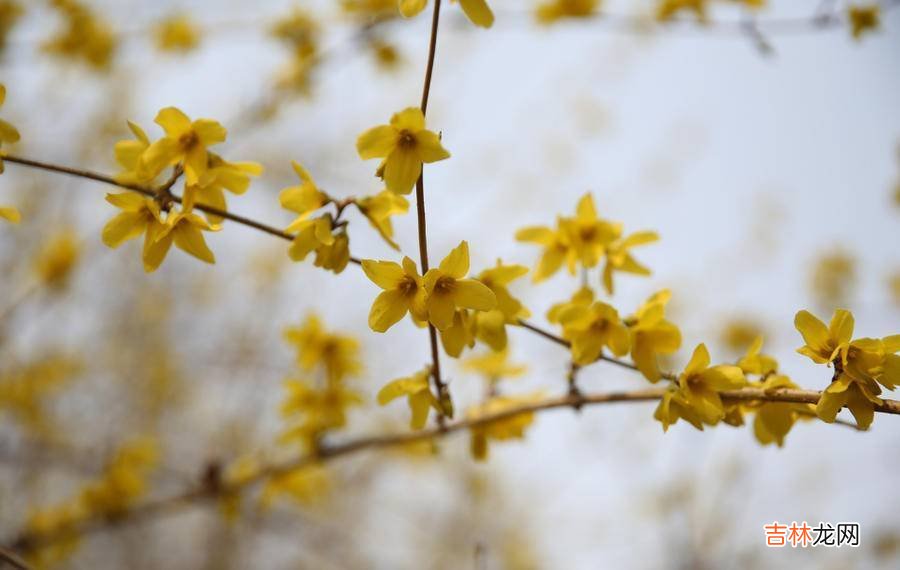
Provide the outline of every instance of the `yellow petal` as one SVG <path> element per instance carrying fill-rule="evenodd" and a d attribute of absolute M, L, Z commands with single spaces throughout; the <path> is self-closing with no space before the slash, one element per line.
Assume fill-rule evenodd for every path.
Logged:
<path fill-rule="evenodd" d="M 397 290 L 386 290 L 377 296 L 371 308 L 368 321 L 370 328 L 377 332 L 385 332 L 404 317 L 408 311 L 408 302 L 403 293 Z"/>
<path fill-rule="evenodd" d="M 149 273 L 155 271 L 164 260 L 169 250 L 173 240 L 171 233 L 168 232 L 168 227 L 157 221 L 153 221 L 148 226 L 145 236 L 145 240 L 142 255 L 143 263 L 145 272 Z"/>
<path fill-rule="evenodd" d="M 695 349 L 689 362 L 683 371 L 683 375 L 686 377 L 692 376 L 698 374 L 707 368 L 710 363 L 710 356 L 707 347 L 701 342 Z"/>
<path fill-rule="evenodd" d="M 407 130 L 414 134 L 425 129 L 425 118 L 420 108 L 416 107 L 409 107 L 399 112 L 394 114 L 391 119 L 391 126 L 398 130 Z"/>
<path fill-rule="evenodd" d="M 410 425 L 411 429 L 420 429 L 424 428 L 427 421 L 429 411 L 432 406 L 433 398 L 432 394 L 427 389 L 408 396 L 408 400 L 412 415 Z"/>
<path fill-rule="evenodd" d="M 794 326 L 802 336 L 807 346 L 818 352 L 828 352 L 829 334 L 828 330 L 823 322 L 804 309 L 795 314 Z"/>
<path fill-rule="evenodd" d="M 453 293 L 455 304 L 458 306 L 481 311 L 486 311 L 492 309 L 496 306 L 496 297 L 492 290 L 479 281 L 472 279 L 462 279 L 456 281 L 455 288 Z"/>
<path fill-rule="evenodd" d="M 164 129 L 168 137 L 175 139 L 188 132 L 191 128 L 191 120 L 181 111 L 174 107 L 168 107 L 159 111 L 154 121 Z"/>
<path fill-rule="evenodd" d="M 423 130 L 416 135 L 416 139 L 417 143 L 416 148 L 423 163 L 431 163 L 449 158 L 450 154 L 442 145 L 440 139 L 437 134 L 431 131 Z"/>
<path fill-rule="evenodd" d="M 455 304 L 451 295 L 447 294 L 440 294 L 431 292 L 427 297 L 426 301 L 429 321 L 440 330 L 444 330 L 452 325 L 455 311 Z"/>
<path fill-rule="evenodd" d="M 393 262 L 369 260 L 362 260 L 362 268 L 367 277 L 374 283 L 383 289 L 394 289 L 406 274 L 403 269 L 397 264 Z"/>
<path fill-rule="evenodd" d="M 207 263 L 211 264 L 215 263 L 215 258 L 213 252 L 208 248 L 201 230 L 189 222 L 185 221 L 179 223 L 172 232 L 174 243 L 181 250 Z"/>
<path fill-rule="evenodd" d="M 461 6 L 466 15 L 472 23 L 478 26 L 486 28 L 490 28 L 494 21 L 494 16 L 490 8 L 487 4 L 485 0 L 459 0 Z"/>
<path fill-rule="evenodd" d="M 384 386 L 378 393 L 377 398 L 379 405 L 385 405 L 397 398 L 404 395 L 411 395 L 428 389 L 428 377 L 418 374 L 412 377 L 396 379 Z"/>
<path fill-rule="evenodd" d="M 854 327 L 854 318 L 850 311 L 843 309 L 839 309 L 834 312 L 828 331 L 830 338 L 837 342 L 837 344 L 841 344 L 850 342 Z"/>
<path fill-rule="evenodd" d="M 396 147 L 386 159 L 384 170 L 384 180 L 387 188 L 391 191 L 400 194 L 409 194 L 421 174 L 422 168 L 422 163 L 418 153 L 414 150 L 401 147 Z"/>
<path fill-rule="evenodd" d="M 102 240 L 104 244 L 111 248 L 116 248 L 124 242 L 139 236 L 145 231 L 147 223 L 147 219 L 144 214 L 136 212 L 126 211 L 120 213 L 109 221 L 104 227 L 102 231 Z"/>
<path fill-rule="evenodd" d="M 449 253 L 441 262 L 439 267 L 442 272 L 456 279 L 460 279 L 466 276 L 469 270 L 469 251 L 467 241 L 463 240 L 460 244 Z"/>
<path fill-rule="evenodd" d="M 201 145 L 205 147 L 211 146 L 225 141 L 227 136 L 227 130 L 221 124 L 216 121 L 208 119 L 199 119 L 191 125 L 198 138 Z"/>
<path fill-rule="evenodd" d="M 357 138 L 357 150 L 360 157 L 364 160 L 386 157 L 396 148 L 399 135 L 396 129 L 387 125 L 383 125 L 375 127 L 364 132 Z"/>
<path fill-rule="evenodd" d="M 0 207 L 0 217 L 14 224 L 18 224 L 21 220 L 21 216 L 19 212 L 16 208 L 12 207 Z"/>

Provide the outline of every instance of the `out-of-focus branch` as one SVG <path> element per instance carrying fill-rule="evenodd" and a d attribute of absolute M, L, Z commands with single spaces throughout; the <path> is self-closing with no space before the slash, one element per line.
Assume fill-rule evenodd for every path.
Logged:
<path fill-rule="evenodd" d="M 596 405 L 620 402 L 647 402 L 661 399 L 666 389 L 653 388 L 641 390 L 612 392 L 593 394 L 571 394 L 549 398 L 490 414 L 467 418 L 428 429 L 406 433 L 358 438 L 341 444 L 321 446 L 317 453 L 304 455 L 259 469 L 252 477 L 245 478 L 238 483 L 203 484 L 182 493 L 150 501 L 119 514 L 114 518 L 102 518 L 92 519 L 72 527 L 59 529 L 53 534 L 35 535 L 23 534 L 12 543 L 16 550 L 26 550 L 50 543 L 60 536 L 94 532 L 114 527 L 124 522 L 138 522 L 178 511 L 202 501 L 232 495 L 247 489 L 271 477 L 282 475 L 301 468 L 364 451 L 399 447 L 422 441 L 441 438 L 453 433 L 490 424 L 524 414 L 564 408 L 576 409 Z M 729 402 L 780 402 L 816 404 L 821 396 L 820 392 L 803 390 L 783 389 L 768 391 L 752 388 L 721 392 L 722 400 Z M 900 415 L 900 401 L 885 400 L 874 408 L 879 413 Z"/>

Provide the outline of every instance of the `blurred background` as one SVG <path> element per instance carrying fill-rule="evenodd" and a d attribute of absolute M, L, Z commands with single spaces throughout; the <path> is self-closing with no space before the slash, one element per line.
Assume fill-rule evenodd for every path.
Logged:
<path fill-rule="evenodd" d="M 591 191 L 602 216 L 623 222 L 627 231 L 658 230 L 662 241 L 636 252 L 652 277 L 619 277 L 613 304 L 625 315 L 663 286 L 674 291 L 668 313 L 685 338 L 670 367 L 682 367 L 696 343 L 707 342 L 715 361 L 734 361 L 760 332 L 785 373 L 804 388 L 823 389 L 830 373 L 793 352 L 802 342 L 791 321 L 803 307 L 826 319 L 837 306 L 854 311 L 857 337 L 900 333 L 900 34 L 900 8 L 882 5 L 880 28 L 854 39 L 842 2 L 770 2 L 756 13 L 732 2 L 711 2 L 705 27 L 687 11 L 668 24 L 654 23 L 655 2 L 606 2 L 600 18 L 537 24 L 532 1 L 492 0 L 498 21 L 488 32 L 471 26 L 454 3 L 444 7 L 428 119 L 453 157 L 426 169 L 430 257 L 439 260 L 463 238 L 470 244 L 474 272 L 501 259 L 533 267 L 539 251 L 512 238 L 517 229 L 571 214 L 579 197 Z M 283 500 L 228 521 L 209 503 L 91 533 L 53 568 L 702 568 L 737 567 L 896 568 L 900 560 L 899 419 L 879 415 L 869 433 L 823 423 L 798 424 L 782 448 L 758 444 L 750 427 L 695 430 L 683 421 L 664 434 L 649 404 L 623 404 L 541 413 L 523 441 L 493 444 L 489 462 L 472 461 L 465 434 L 407 452 L 361 453 L 329 464 L 330 490 L 303 504 Z M 209 267 L 174 249 L 157 273 L 143 274 L 137 242 L 112 250 L 101 244 L 101 228 L 117 211 L 103 200 L 109 186 L 8 165 L 0 180 L 0 203 L 20 208 L 24 222 L 0 227 L 0 394 L 18 394 L 18 407 L 0 400 L 0 544 L 11 545 L 35 510 L 62 502 L 98 474 L 123 442 L 150 435 L 159 441 L 159 463 L 148 482 L 150 499 L 191 487 L 210 467 L 277 444 L 284 378 L 296 375 L 293 351 L 281 334 L 315 313 L 329 328 L 358 338 L 365 371 L 351 383 L 366 399 L 335 439 L 409 430 L 405 405 L 376 406 L 373 395 L 389 380 L 417 371 L 429 361 L 427 335 L 406 319 L 385 334 L 371 333 L 365 320 L 377 290 L 354 265 L 339 275 L 287 258 L 287 243 L 231 222 L 207 239 L 218 259 Z M 228 198 L 230 210 L 283 228 L 294 218 L 278 205 L 278 191 L 297 182 L 289 161 L 303 163 L 321 187 L 336 197 L 373 194 L 382 188 L 355 150 L 356 135 L 419 101 L 431 17 L 373 19 L 330 1 L 86 0 L 93 17 L 73 27 L 96 32 L 48 46 L 67 26 L 63 3 L 20 1 L 21 16 L 0 0 L 0 80 L 9 90 L 0 116 L 18 127 L 23 141 L 3 149 L 17 155 L 114 174 L 113 143 L 129 137 L 127 118 L 161 136 L 152 119 L 166 105 L 220 121 L 228 130 L 225 158 L 258 161 L 267 169 L 244 196 Z M 565 393 L 568 353 L 525 331 L 510 331 L 510 360 L 529 366 L 527 375 L 504 384 L 510 393 Z M 860 548 L 766 549 L 763 526 L 773 522 L 859 522 Z M 563 272 L 538 286 L 521 280 L 512 287 L 543 327 L 548 307 L 570 297 L 581 283 Z M 580 372 L 586 392 L 648 387 L 641 376 L 599 363 Z M 361 258 L 398 259 L 355 210 L 348 215 L 352 254 Z M 479 401 L 484 381 L 445 357 L 446 372 L 459 409 Z M 415 215 L 395 220 L 401 251 L 416 257 Z M 301 9 L 316 25 L 279 39 L 272 28 Z M 163 36 L 159 25 L 177 15 L 182 23 Z M 838 19 L 814 26 L 816 13 L 836 13 Z M 312 60 L 297 55 L 307 42 L 315 46 Z M 110 28 L 105 40 L 97 43 L 99 20 Z"/>

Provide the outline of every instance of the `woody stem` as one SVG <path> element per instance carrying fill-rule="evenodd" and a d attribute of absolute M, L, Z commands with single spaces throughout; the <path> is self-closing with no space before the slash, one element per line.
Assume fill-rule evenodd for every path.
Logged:
<path fill-rule="evenodd" d="M 416 194 L 419 248 L 421 269 L 423 275 L 429 270 L 424 190 L 424 165 L 416 184 Z M 437 42 L 437 37 L 440 15 L 441 0 L 435 0 L 431 28 L 428 55 L 420 110 L 426 115 L 430 92 Z M 429 323 L 428 327 L 432 362 L 432 376 L 439 399 L 443 404 L 447 395 L 447 388 L 442 379 L 440 368 L 440 358 L 437 337 L 437 332 L 433 324 Z M 444 411 L 442 406 L 438 418 L 440 425 L 444 426 Z"/>

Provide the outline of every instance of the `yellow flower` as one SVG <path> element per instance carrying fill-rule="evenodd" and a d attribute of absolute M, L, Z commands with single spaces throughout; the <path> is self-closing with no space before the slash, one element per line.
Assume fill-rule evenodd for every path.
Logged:
<path fill-rule="evenodd" d="M 575 252 L 568 237 L 564 232 L 545 226 L 530 226 L 517 231 L 514 238 L 518 241 L 537 244 L 543 247 L 543 252 L 534 271 L 532 279 L 535 284 L 554 275 L 566 261 L 570 273 L 574 275 L 576 260 Z"/>
<path fill-rule="evenodd" d="M 439 136 L 435 133 L 425 129 L 425 118 L 420 109 L 411 107 L 393 115 L 389 124 L 375 127 L 361 134 L 357 141 L 357 150 L 361 159 L 385 158 L 379 170 L 383 172 L 383 178 L 388 190 L 401 194 L 409 194 L 421 174 L 423 163 L 430 163 L 449 158 L 450 154 L 443 147 Z"/>
<path fill-rule="evenodd" d="M 284 332 L 284 339 L 297 349 L 297 363 L 304 371 L 310 371 L 320 364 L 325 368 L 327 379 L 331 382 L 339 382 L 350 376 L 358 375 L 362 367 L 359 357 L 359 343 L 352 337 L 327 331 L 318 317 L 311 314 L 300 327 L 289 327 Z"/>
<path fill-rule="evenodd" d="M 773 374 L 777 371 L 778 365 L 777 361 L 772 357 L 761 353 L 763 337 L 758 335 L 748 349 L 745 355 L 738 361 L 738 365 L 745 374 L 754 374 L 763 376 L 767 376 Z"/>
<path fill-rule="evenodd" d="M 446 353 L 450 356 L 456 358 L 460 356 L 463 350 L 467 347 L 472 348 L 475 343 L 475 320 L 469 311 L 463 309 L 454 311 L 452 324 L 445 329 L 439 331 L 440 339 Z M 480 315 L 485 313 L 477 313 Z"/>
<path fill-rule="evenodd" d="M 571 343 L 572 356 L 575 363 L 581 365 L 589 365 L 601 357 L 603 347 L 607 346 L 616 356 L 622 356 L 629 352 L 630 346 L 629 330 L 621 321 L 615 307 L 599 301 L 589 305 L 571 305 L 559 314 L 559 321 L 563 328 L 563 337 Z"/>
<path fill-rule="evenodd" d="M 391 216 L 408 213 L 409 203 L 404 197 L 384 189 L 380 194 L 355 200 L 356 205 L 360 211 L 388 244 L 394 249 L 399 251 L 399 246 L 393 239 L 394 234 Z"/>
<path fill-rule="evenodd" d="M 81 246 L 75 234 L 69 230 L 55 236 L 45 244 L 35 260 L 35 269 L 38 276 L 45 285 L 52 288 L 59 289 L 66 286 L 79 259 L 81 252 Z"/>
<path fill-rule="evenodd" d="M 328 203 L 331 199 L 320 190 L 307 170 L 297 162 L 292 161 L 292 167 L 300 179 L 300 185 L 289 187 L 282 190 L 279 196 L 281 206 L 298 214 L 298 218 L 288 227 L 287 232 L 297 231 L 297 226 L 304 220 L 308 219 L 311 213 Z"/>
<path fill-rule="evenodd" d="M 139 166 L 141 157 L 150 145 L 150 141 L 144 130 L 134 122 L 127 121 L 128 128 L 134 135 L 136 139 L 127 139 L 116 142 L 114 152 L 116 161 L 123 170 L 115 176 L 116 181 L 123 184 L 143 184 L 151 182 L 155 179 L 157 175 L 149 176 L 149 172 L 140 172 Z"/>
<path fill-rule="evenodd" d="M 38 437 L 51 435 L 51 423 L 45 409 L 46 400 L 55 392 L 59 391 L 65 382 L 80 370 L 80 363 L 70 358 L 56 354 L 48 354 L 36 360 L 0 370 L 0 413 L 5 412 L 31 434 Z"/>
<path fill-rule="evenodd" d="M 153 439 L 141 439 L 127 443 L 120 448 L 106 466 L 100 479 L 84 488 L 80 495 L 80 501 L 87 512 L 97 515 L 112 516 L 122 513 L 146 492 L 146 478 L 157 464 L 159 455 L 159 446 Z"/>
<path fill-rule="evenodd" d="M 264 508 L 269 508 L 277 496 L 286 495 L 293 500 L 302 505 L 312 504 L 326 496 L 331 488 L 331 481 L 329 473 L 323 465 L 314 463 L 272 477 L 267 480 L 260 498 L 260 505 Z"/>
<path fill-rule="evenodd" d="M 470 428 L 470 448 L 473 458 L 480 461 L 486 460 L 488 456 L 488 439 L 503 441 L 513 439 L 524 439 L 525 431 L 534 421 L 534 412 L 528 411 L 514 414 L 508 417 Z M 466 415 L 468 419 L 473 419 L 506 412 L 540 401 L 540 393 L 522 396 L 495 396 L 483 403 L 468 410 Z"/>
<path fill-rule="evenodd" d="M 657 420 L 661 422 L 665 430 L 679 419 L 684 419 L 699 429 L 703 429 L 702 424 L 714 425 L 726 418 L 726 410 L 718 392 L 742 388 L 746 385 L 746 379 L 738 366 L 722 365 L 710 367 L 710 356 L 705 344 L 700 344 L 695 349 L 689 362 L 674 384 L 665 394 L 654 415 Z"/>
<path fill-rule="evenodd" d="M 576 209 L 576 215 L 571 218 L 562 218 L 559 225 L 561 229 L 569 235 L 569 241 L 578 259 L 585 268 L 591 268 L 597 266 L 601 258 L 607 250 L 621 234 L 622 230 L 621 224 L 607 221 L 598 217 L 592 194 L 587 194 L 579 200 Z"/>
<path fill-rule="evenodd" d="M 588 287 L 582 287 L 575 292 L 569 301 L 554 304 L 547 313 L 547 320 L 554 324 L 560 324 L 560 316 L 570 308 L 575 306 L 588 307 L 594 302 L 595 295 L 592 289 Z"/>
<path fill-rule="evenodd" d="M 662 377 L 657 360 L 657 354 L 672 354 L 680 348 L 681 342 L 681 335 L 677 326 L 665 319 L 665 307 L 671 297 L 671 292 L 667 290 L 662 290 L 653 295 L 643 304 L 639 307 L 634 316 L 626 319 L 631 335 L 631 356 L 632 360 L 642 374 L 651 382 L 656 382 Z"/>
<path fill-rule="evenodd" d="M 219 227 L 210 225 L 207 221 L 193 213 L 177 212 L 170 212 L 167 216 L 165 223 L 160 225 L 153 223 L 149 224 L 147 238 L 151 241 L 150 245 L 145 247 L 143 256 L 145 271 L 152 272 L 163 262 L 172 244 L 183 251 L 207 263 L 215 263 L 214 254 L 208 247 L 201 231 L 218 231 Z"/>
<path fill-rule="evenodd" d="M 739 353 L 745 351 L 758 337 L 762 335 L 763 327 L 754 319 L 737 317 L 726 321 L 720 334 L 720 342 L 732 351 Z"/>
<path fill-rule="evenodd" d="M 361 396 L 339 384 L 330 384 L 321 388 L 317 388 L 304 381 L 289 379 L 284 384 L 287 394 L 281 406 L 281 416 L 292 423 L 279 437 L 281 443 L 297 441 L 309 451 L 313 451 L 320 437 L 328 431 L 346 426 L 347 408 L 364 403 Z"/>
<path fill-rule="evenodd" d="M 145 238 L 143 249 L 144 266 L 146 271 L 153 271 L 156 267 L 152 267 L 147 264 L 147 255 L 154 243 L 155 238 L 164 228 L 164 224 L 158 204 L 155 200 L 131 193 L 107 194 L 106 200 L 123 211 L 108 222 L 102 230 L 102 240 L 109 248 L 116 248 L 124 242 L 144 234 Z"/>
<path fill-rule="evenodd" d="M 332 243 L 323 243 L 318 246 L 316 250 L 316 257 L 314 261 L 314 265 L 333 272 L 337 274 L 341 273 L 346 267 L 350 260 L 349 243 L 349 239 L 345 230 L 341 230 L 340 232 L 334 235 Z"/>
<path fill-rule="evenodd" d="M 197 185 L 207 172 L 209 161 L 207 147 L 224 142 L 227 134 L 225 128 L 217 122 L 209 119 L 200 119 L 193 121 L 181 111 L 173 107 L 161 109 L 154 121 L 164 129 L 166 136 L 151 144 L 141 156 L 138 172 L 144 178 L 152 178 L 159 174 L 164 168 L 181 163 L 184 169 L 187 186 Z"/>
<path fill-rule="evenodd" d="M 228 162 L 212 152 L 208 152 L 208 162 L 206 174 L 196 186 L 186 185 L 183 198 L 185 210 L 191 210 L 195 204 L 209 206 L 222 211 L 227 211 L 227 203 L 224 193 L 225 189 L 236 195 L 242 195 L 249 188 L 251 176 L 260 176 L 263 171 L 262 165 L 254 162 Z M 204 212 L 207 219 L 211 224 L 220 224 L 225 220 L 221 216 Z"/>
<path fill-rule="evenodd" d="M 4 219 L 14 224 L 18 224 L 21 220 L 21 215 L 19 211 L 14 207 L 6 207 L 0 206 L 0 218 Z"/>
<path fill-rule="evenodd" d="M 477 280 L 465 277 L 469 270 L 469 256 L 468 243 L 463 241 L 443 259 L 438 268 L 432 268 L 423 276 L 423 282 L 426 292 L 426 303 L 429 321 L 441 331 L 453 325 L 454 314 L 457 308 L 464 308 L 482 311 L 493 309 L 497 304 L 496 296 L 489 288 Z"/>
<path fill-rule="evenodd" d="M 416 264 L 408 257 L 403 257 L 402 266 L 393 262 L 369 260 L 362 260 L 362 268 L 370 280 L 384 290 L 374 301 L 369 316 L 369 325 L 375 332 L 384 332 L 404 317 L 408 312 L 419 322 L 428 320 L 423 281 L 417 270 Z"/>
<path fill-rule="evenodd" d="M 863 5 L 851 4 L 847 6 L 847 14 L 851 29 L 852 36 L 857 40 L 867 33 L 877 30 L 880 26 L 881 15 L 880 12 L 880 6 L 876 3 Z"/>
<path fill-rule="evenodd" d="M 893 391 L 900 382 L 900 347 L 900 335 L 889 336 L 881 339 L 864 338 L 851 340 L 854 326 L 853 314 L 845 310 L 836 310 L 829 327 L 806 311 L 799 311 L 795 318 L 795 325 L 807 344 L 797 350 L 817 363 L 834 365 L 832 381 L 822 394 L 815 410 L 821 420 L 832 423 L 841 408 L 847 406 L 855 417 L 859 428 L 867 429 L 874 417 L 874 405 L 881 403 L 882 386 Z"/>
<path fill-rule="evenodd" d="M 485 0 L 457 0 L 469 20 L 474 24 L 480 27 L 486 28 L 490 28 L 494 21 L 494 16 L 490 8 Z M 409 18 L 418 14 L 426 7 L 428 0 L 398 0 L 400 12 L 404 17 Z"/>
<path fill-rule="evenodd" d="M 427 421 L 429 409 L 434 408 L 438 413 L 441 409 L 438 399 L 432 393 L 429 381 L 431 374 L 430 368 L 426 368 L 410 377 L 396 379 L 387 384 L 379 391 L 377 398 L 379 405 L 384 406 L 397 398 L 405 395 L 412 414 L 410 424 L 411 429 L 422 429 Z"/>
<path fill-rule="evenodd" d="M 708 22 L 707 13 L 707 6 L 708 0 L 658 0 L 656 15 L 657 20 L 661 22 L 666 22 L 674 20 L 676 15 L 682 12 L 691 12 L 696 17 L 697 21 L 704 24 Z"/>
<path fill-rule="evenodd" d="M 754 434 L 758 441 L 763 445 L 774 443 L 781 447 L 784 443 L 784 439 L 797 420 L 808 418 L 815 412 L 812 405 L 783 402 L 760 402 L 749 407 L 757 412 L 754 421 Z M 757 386 L 767 392 L 782 389 L 798 389 L 797 385 L 784 375 L 773 374 Z"/>
<path fill-rule="evenodd" d="M 13 28 L 18 22 L 24 13 L 24 10 L 19 2 L 15 0 L 0 0 L 0 55 L 2 55 L 7 45 L 9 34 Z"/>
<path fill-rule="evenodd" d="M 116 47 L 115 35 L 106 22 L 97 17 L 95 13 L 76 0 L 51 0 L 51 4 L 65 18 L 65 25 L 56 35 L 42 45 L 43 49 L 51 54 L 76 60 L 81 58 L 88 64 L 98 69 L 107 69 L 111 61 Z"/>
<path fill-rule="evenodd" d="M 509 293 L 508 286 L 511 282 L 527 274 L 529 269 L 521 265 L 503 265 L 502 261 L 498 259 L 495 267 L 484 270 L 475 278 L 493 292 L 497 300 L 497 307 L 489 311 L 475 313 L 475 333 L 478 339 L 485 343 L 494 350 L 503 350 L 507 344 L 507 338 L 506 325 L 510 324 L 514 325 L 518 324 L 519 320 L 530 317 L 530 311 L 517 299 Z"/>
<path fill-rule="evenodd" d="M 562 19 L 589 18 L 597 14 L 601 0 L 547 0 L 541 4 L 539 4 L 536 10 L 536 17 L 538 22 L 544 24 L 550 24 L 558 21 Z"/>
<path fill-rule="evenodd" d="M 0 119 L 0 149 L 1 149 L 3 143 L 7 143 L 11 144 L 20 141 L 20 135 L 17 129 L 12 125 L 4 120 Z M 4 85 L 0 83 L 0 107 L 4 104 L 6 96 L 6 89 Z M 2 159 L 3 154 L 1 150 L 0 150 L 0 174 L 4 173 L 4 167 Z"/>
<path fill-rule="evenodd" d="M 603 284 L 608 294 L 613 295 L 613 271 L 619 271 L 646 276 L 651 274 L 650 270 L 635 260 L 629 252 L 630 248 L 655 242 L 659 239 L 658 235 L 651 231 L 641 231 L 616 241 L 609 245 L 606 250 L 606 262 L 603 272 Z"/>
<path fill-rule="evenodd" d="M 186 53 L 196 49 L 200 42 L 200 31 L 188 16 L 183 14 L 171 16 L 158 23 L 154 31 L 157 46 L 161 51 Z"/>
<path fill-rule="evenodd" d="M 524 375 L 527 371 L 527 366 L 520 364 L 511 364 L 508 359 L 508 349 L 489 352 L 479 356 L 470 357 L 462 362 L 463 369 L 472 372 L 480 374 L 490 381 L 495 382 L 505 378 L 515 378 Z"/>
<path fill-rule="evenodd" d="M 842 251 L 828 252 L 816 259 L 812 269 L 811 282 L 812 293 L 817 302 L 824 306 L 835 306 L 845 303 L 848 299 L 856 285 L 856 261 L 852 255 Z"/>

